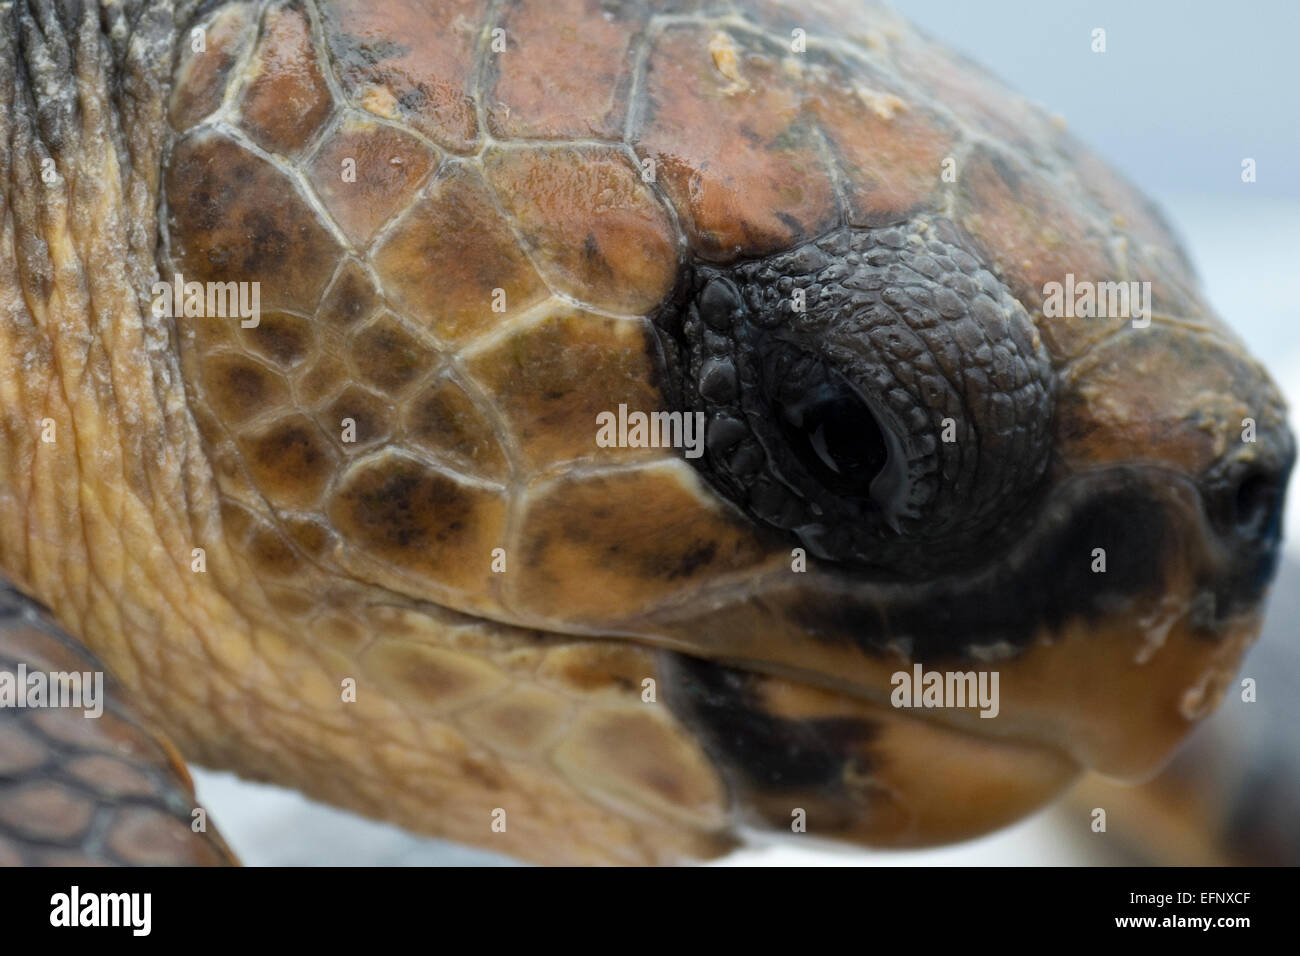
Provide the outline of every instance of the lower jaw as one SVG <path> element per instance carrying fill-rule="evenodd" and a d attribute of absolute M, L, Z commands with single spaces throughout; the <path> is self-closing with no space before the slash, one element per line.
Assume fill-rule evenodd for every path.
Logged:
<path fill-rule="evenodd" d="M 906 717 L 887 723 L 875 749 L 879 764 L 870 786 L 876 795 L 868 813 L 848 822 L 841 838 L 878 847 L 913 848 L 950 843 L 973 838 L 1015 823 L 1063 793 L 1081 775 L 1081 767 L 1063 755 L 1045 747 L 994 740 L 938 726 L 922 718 Z"/>
<path fill-rule="evenodd" d="M 992 737 L 945 725 L 914 710 L 895 708 L 778 677 L 757 675 L 679 659 L 674 677 L 685 693 L 669 702 L 685 725 L 697 733 L 727 782 L 738 824 L 775 833 L 787 832 L 876 848 L 915 848 L 972 838 L 1015 822 L 1056 797 L 1081 774 L 1081 766 L 1058 750 L 1041 744 Z M 739 745 L 736 723 L 749 724 L 749 738 Z"/>

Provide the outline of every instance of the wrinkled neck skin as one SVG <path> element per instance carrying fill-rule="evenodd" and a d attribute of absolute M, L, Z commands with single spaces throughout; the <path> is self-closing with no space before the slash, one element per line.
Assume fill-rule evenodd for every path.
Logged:
<path fill-rule="evenodd" d="M 178 371 L 163 321 L 151 316 L 144 297 L 156 276 L 157 197 L 162 145 L 164 92 L 173 34 L 169 7 L 155 4 L 141 15 L 127 41 L 88 6 L 83 13 L 23 2 L 4 9 L 0 43 L 0 376 L 6 431 L 0 477 L 0 562 L 7 577 L 49 604 L 76 634 L 131 630 L 131 591 L 149 581 L 178 595 L 188 591 L 177 559 L 205 529 L 204 495 L 212 482 L 194 453 L 197 442 L 178 387 Z M 119 15 L 139 15 L 139 4 L 127 4 Z"/>
<path fill-rule="evenodd" d="M 0 299 L 0 396 L 5 432 L 0 461 L 0 573 L 48 605 L 67 628 L 84 639 L 134 689 L 161 633 L 171 634 L 177 654 L 196 654 L 200 630 L 231 619 L 233 608 L 198 583 L 184 556 L 218 537 L 213 482 L 183 397 L 169 328 L 148 309 L 147 293 L 156 278 L 157 198 L 165 131 L 164 108 L 174 33 L 170 3 L 126 3 L 111 11 L 23 2 L 0 8 Z"/>
<path fill-rule="evenodd" d="M 227 564 L 213 476 L 184 397 L 169 319 L 153 316 L 148 297 L 157 271 L 159 177 L 166 136 L 165 108 L 175 31 L 171 3 L 127 3 L 117 10 L 123 22 L 89 4 L 80 14 L 22 0 L 0 16 L 0 261 L 0 401 L 5 436 L 0 445 L 0 574 L 47 605 L 66 628 L 86 641 L 176 740 L 187 757 L 219 766 L 234 766 L 244 741 L 212 732 L 222 710 L 238 701 L 257 628 L 194 562 L 199 547 L 206 567 Z M 212 713 L 195 713 L 193 699 L 205 693 Z M 254 760 L 250 773 L 267 775 Z"/>

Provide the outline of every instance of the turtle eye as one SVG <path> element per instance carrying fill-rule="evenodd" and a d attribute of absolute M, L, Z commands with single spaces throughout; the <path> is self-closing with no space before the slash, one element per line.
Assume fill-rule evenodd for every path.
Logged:
<path fill-rule="evenodd" d="M 855 389 L 838 374 L 830 373 L 825 381 L 804 392 L 796 399 L 782 402 L 777 409 L 781 428 L 791 449 L 805 469 L 827 488 L 841 494 L 865 497 L 870 494 L 872 483 L 884 470 L 889 460 L 889 448 L 881 428 L 874 415 Z"/>
<path fill-rule="evenodd" d="M 661 363 L 666 405 L 705 416 L 705 442 L 691 462 L 722 497 L 763 525 L 797 539 L 812 557 L 868 567 L 888 577 L 930 574 L 979 562 L 993 534 L 1009 535 L 1031 503 L 1052 457 L 1055 372 L 1025 306 L 964 246 L 968 238 L 948 220 L 924 216 L 897 226 L 843 229 L 783 252 L 720 267 L 696 262 L 653 318 L 653 351 Z M 1244 515 L 1267 511 L 1247 488 L 1238 509 Z"/>

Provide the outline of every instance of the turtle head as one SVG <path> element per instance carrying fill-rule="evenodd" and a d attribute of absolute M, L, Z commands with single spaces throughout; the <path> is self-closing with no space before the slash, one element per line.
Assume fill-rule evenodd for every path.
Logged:
<path fill-rule="evenodd" d="M 1254 633 L 1277 553 L 1282 496 L 1294 449 L 1277 391 L 1200 299 L 1178 246 L 1146 205 L 1040 115 L 870 5 L 844 5 L 858 40 L 814 45 L 797 58 L 774 40 L 797 26 L 839 38 L 840 16 L 810 24 L 773 11 L 649 22 L 646 5 L 484 8 L 452 24 L 438 4 L 28 1 L 0 7 L 0 406 L 0 574 L 44 602 L 115 671 L 188 756 L 424 830 L 546 861 L 642 861 L 718 852 L 742 822 L 883 846 L 960 839 L 1015 819 L 1057 793 L 1085 767 L 1128 778 L 1153 771 L 1223 693 Z"/>

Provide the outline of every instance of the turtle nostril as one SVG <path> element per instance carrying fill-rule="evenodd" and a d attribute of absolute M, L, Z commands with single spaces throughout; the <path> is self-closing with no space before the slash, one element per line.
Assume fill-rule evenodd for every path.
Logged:
<path fill-rule="evenodd" d="M 1249 473 L 1238 483 L 1233 498 L 1233 529 L 1238 536 L 1251 541 L 1276 536 L 1278 530 L 1281 502 L 1280 483 L 1273 476 L 1257 471 Z"/>

